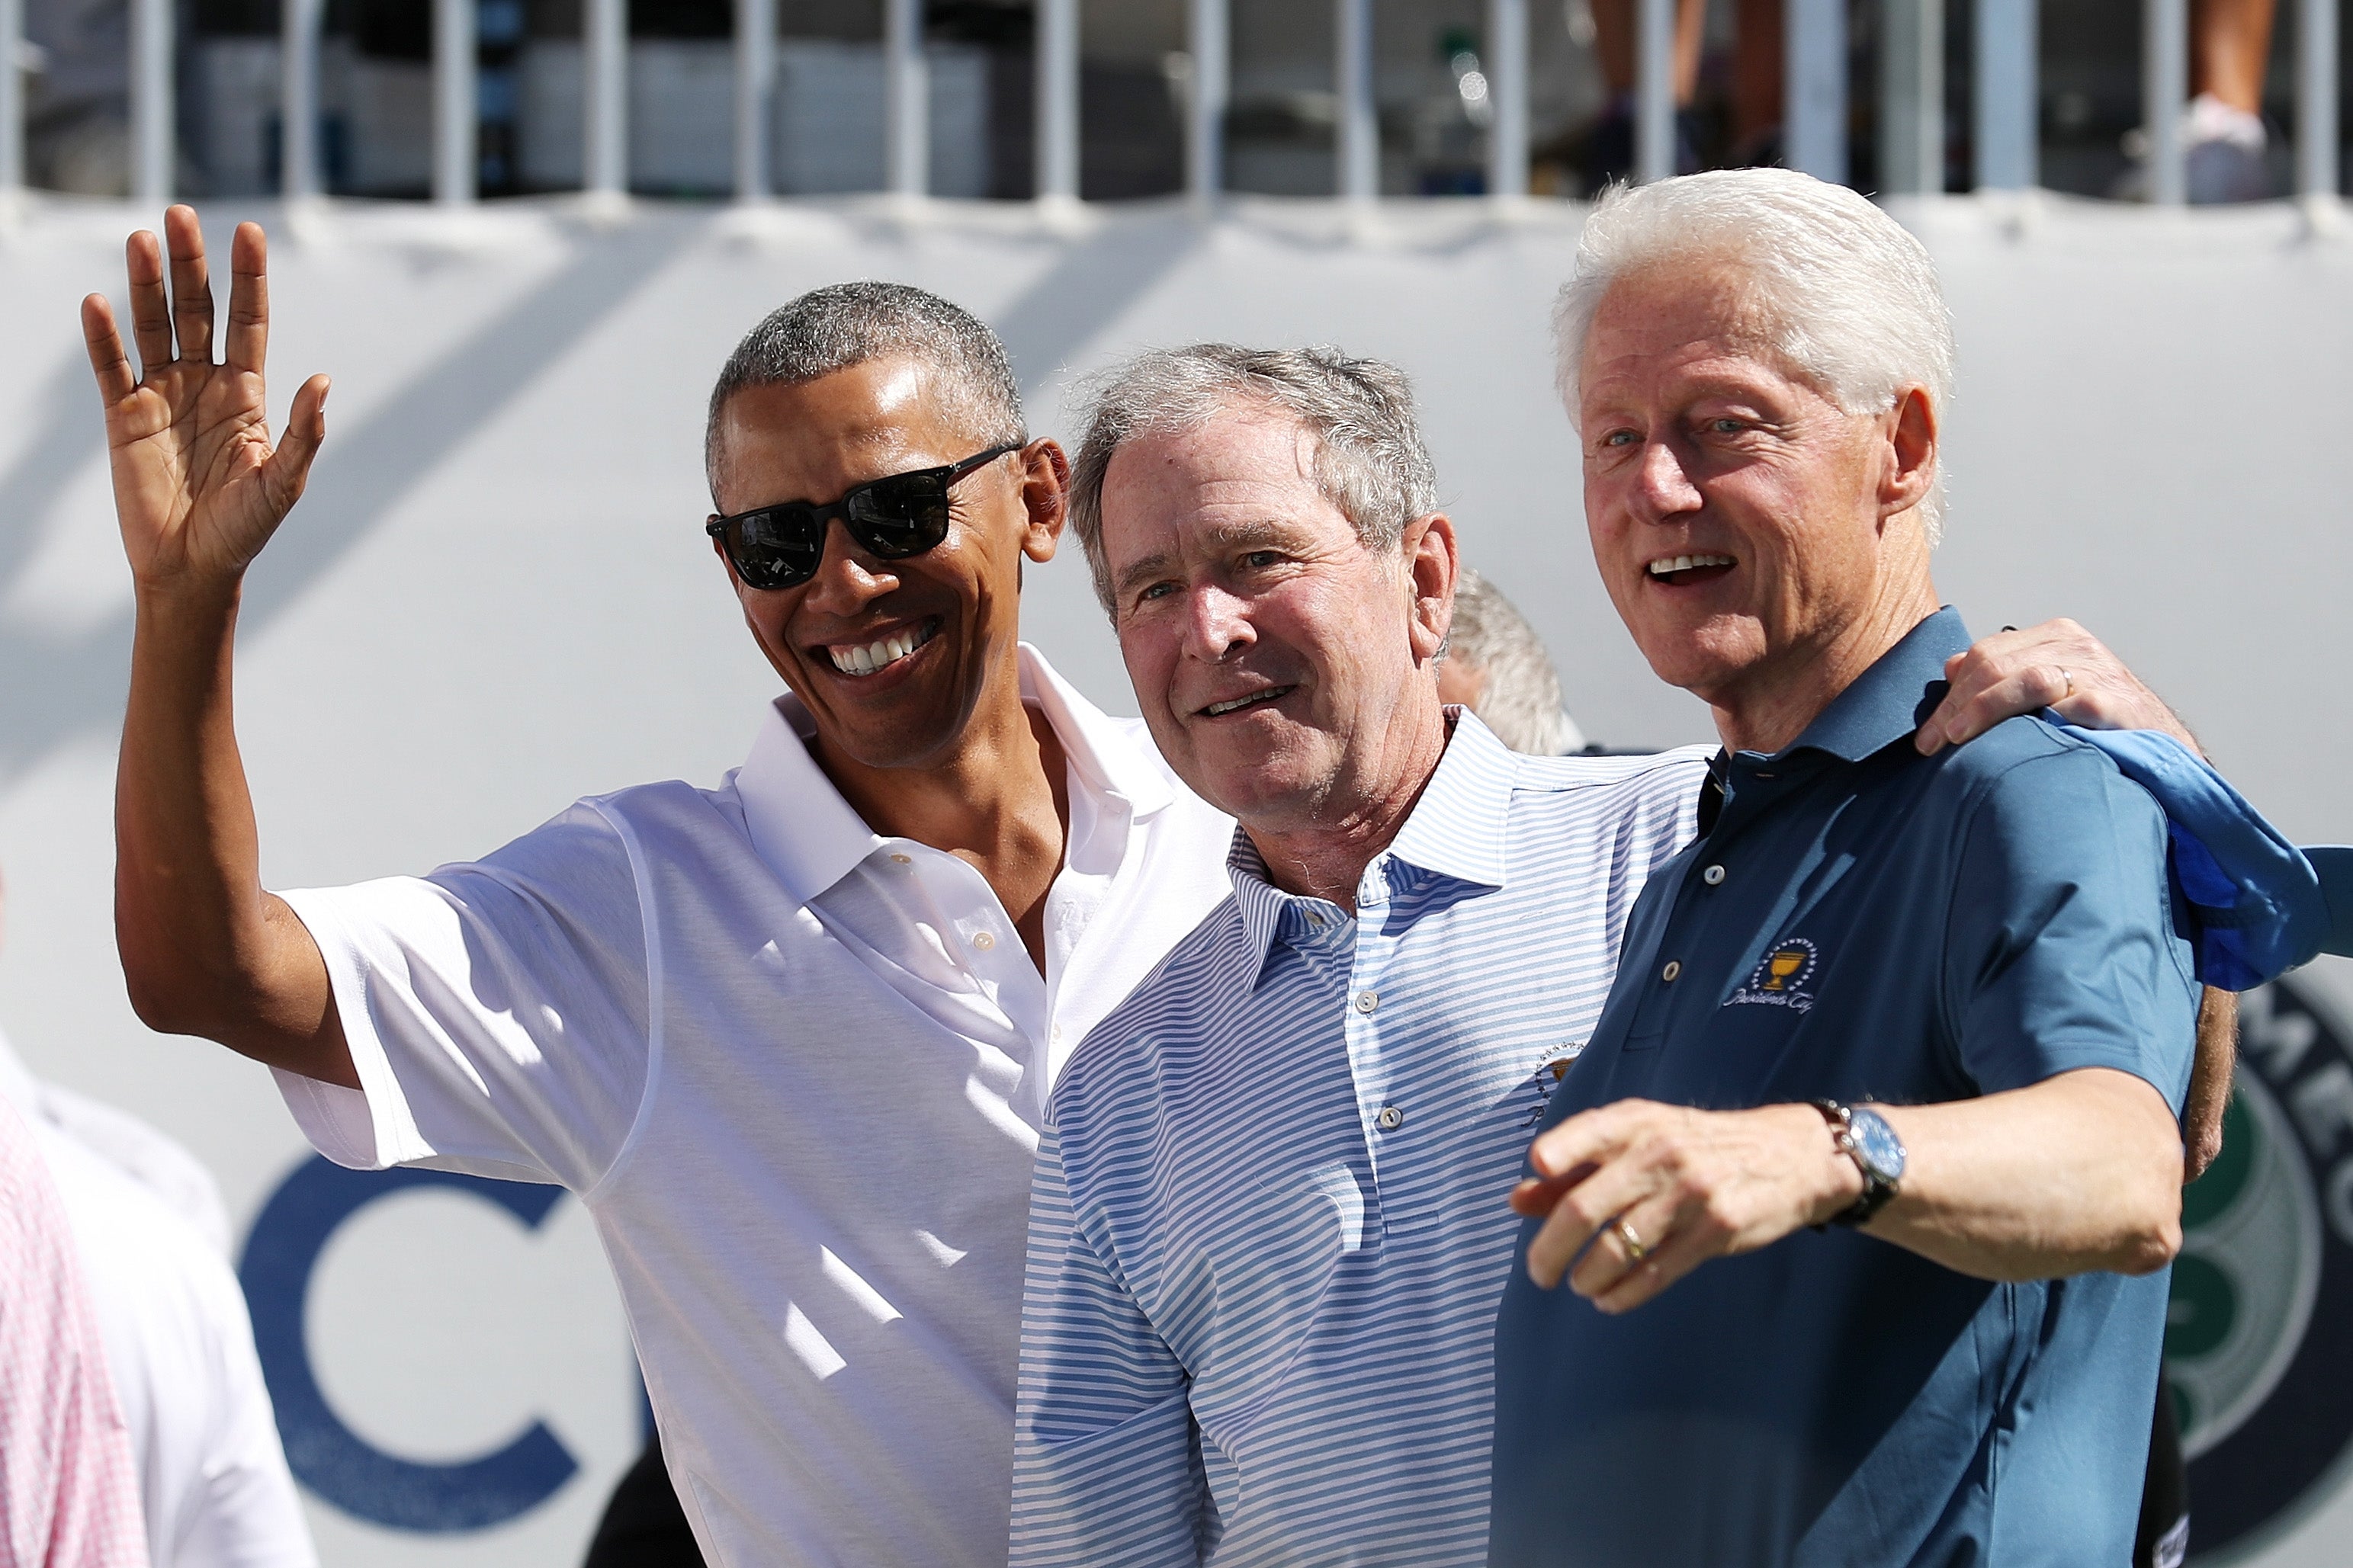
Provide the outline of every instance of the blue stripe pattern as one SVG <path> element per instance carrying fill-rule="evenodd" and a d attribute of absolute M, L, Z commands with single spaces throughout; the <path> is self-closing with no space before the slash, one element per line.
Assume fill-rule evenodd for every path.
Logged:
<path fill-rule="evenodd" d="M 1464 714 L 1409 823 L 1358 884 L 1358 915 L 1274 889 L 1247 836 L 1235 836 L 1233 891 L 1080 1047 L 1056 1086 L 1035 1176 L 1018 1394 L 1012 1557 L 1015 1566 L 1482 1563 L 1487 1540 L 1493 1326 L 1518 1228 L 1504 1201 L 1558 1071 L 1588 1038 L 1609 992 L 1625 919 L 1644 879 L 1692 837 L 1703 749 L 1638 758 L 1526 759 Z"/>

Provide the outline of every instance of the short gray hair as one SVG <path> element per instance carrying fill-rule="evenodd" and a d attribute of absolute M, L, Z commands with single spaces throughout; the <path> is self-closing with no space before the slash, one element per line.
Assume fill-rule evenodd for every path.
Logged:
<path fill-rule="evenodd" d="M 1447 638 L 1447 656 L 1477 674 L 1482 683 L 1474 712 L 1513 751 L 1539 756 L 1562 755 L 1580 750 L 1586 742 L 1565 710 L 1557 672 L 1539 637 L 1509 599 L 1480 573 L 1465 565 L 1456 579 L 1451 626 Z"/>
<path fill-rule="evenodd" d="M 706 425 L 706 471 L 715 497 L 719 470 L 720 416 L 730 398 L 745 389 L 808 381 L 878 359 L 903 356 L 919 362 L 937 375 L 936 391 L 972 428 L 973 439 L 981 446 L 1028 441 L 1018 384 L 1003 342 L 989 327 L 952 301 L 909 285 L 864 279 L 828 286 L 807 292 L 772 312 L 745 335 L 724 363 L 711 396 Z"/>
<path fill-rule="evenodd" d="M 1435 468 L 1421 437 L 1409 378 L 1399 368 L 1379 360 L 1349 356 L 1332 347 L 1262 351 L 1218 342 L 1144 353 L 1086 379 L 1078 387 L 1082 434 L 1072 467 L 1071 516 L 1105 610 L 1116 613 L 1102 540 L 1102 495 L 1109 466 L 1119 447 L 1137 438 L 1189 432 L 1230 409 L 1259 407 L 1289 416 L 1314 439 L 1313 474 L 1317 489 L 1351 523 L 1368 550 L 1396 548 L 1409 521 L 1435 512 L 1439 506 Z"/>
<path fill-rule="evenodd" d="M 1579 238 L 1574 274 L 1560 292 L 1555 313 L 1558 386 L 1573 426 L 1578 418 L 1579 376 L 1587 336 L 1604 297 L 1621 277 L 1661 264 L 1729 260 L 1741 268 L 1755 286 L 1765 346 L 1851 415 L 1885 412 L 1904 384 L 1926 386 L 1940 418 L 1951 405 L 1955 353 L 1952 322 L 1933 263 L 1922 243 L 1859 193 L 1786 168 L 1712 171 L 1607 191 L 1588 217 Z M 1939 538 L 1944 501 L 1942 465 L 1920 510 L 1931 545 Z"/>

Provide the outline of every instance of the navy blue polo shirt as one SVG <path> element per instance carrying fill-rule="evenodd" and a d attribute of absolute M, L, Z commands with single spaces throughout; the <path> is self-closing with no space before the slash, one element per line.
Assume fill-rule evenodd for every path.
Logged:
<path fill-rule="evenodd" d="M 2100 752 L 2038 720 L 2012 719 L 1974 742 L 1923 759 L 1910 742 L 1947 658 L 1970 644 L 1958 615 L 1947 608 L 1914 628 L 1780 753 L 1730 756 L 1714 822 L 1649 882 L 1629 921 L 1615 986 L 1591 1041 L 1552 1098 L 1545 1123 L 1630 1096 L 1721 1110 L 1812 1100 L 1936 1103 L 2028 1086 L 2070 1069 L 2105 1066 L 2144 1078 L 2179 1110 L 2190 1071 L 2197 992 L 2168 885 L 2165 819 Z M 1999 1284 L 1965 1277 L 1886 1242 L 1835 1226 L 1704 1265 L 1649 1304 L 1612 1319 L 1566 1289 L 1542 1291 L 1516 1268 L 1497 1325 L 1492 1562 L 1493 1565 L 2126 1563 L 2134 1539 L 2168 1298 L 2168 1274 Z"/>

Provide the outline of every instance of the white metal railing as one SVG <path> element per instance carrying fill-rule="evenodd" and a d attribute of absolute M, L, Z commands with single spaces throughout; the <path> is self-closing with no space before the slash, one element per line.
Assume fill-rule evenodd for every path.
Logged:
<path fill-rule="evenodd" d="M 23 0 L 0 0 L 0 219 L 5 218 L 24 184 L 26 110 L 24 99 L 23 39 Z"/>
<path fill-rule="evenodd" d="M 1936 192 L 1945 188 L 1945 0 L 1880 0 L 1880 185 L 1889 193 Z M 1978 189 L 2023 191 L 2038 183 L 2037 0 L 1959 0 L 1974 11 L 1972 127 Z M 1848 0 L 1788 0 L 1784 144 L 1789 164 L 1834 181 L 1848 176 Z M 440 205 L 474 201 L 479 153 L 476 0 L 434 0 L 432 195 Z M 628 189 L 628 0 L 585 0 L 582 184 L 593 195 L 617 199 Z M 1035 191 L 1047 203 L 1080 196 L 1080 0 L 1037 0 Z M 174 191 L 174 0 L 131 0 L 131 189 L 143 205 L 168 202 Z M 2308 200 L 2335 201 L 2339 181 L 2338 0 L 2295 0 L 2295 193 Z M 2143 103 L 2150 199 L 2170 206 L 2186 199 L 2187 0 L 2142 0 Z M 1380 157 L 1372 0 L 1335 0 L 1335 195 L 1363 202 L 1379 194 Z M 1530 0 L 1488 0 L 1488 35 L 1482 60 L 1488 108 L 1487 189 L 1507 202 L 1527 191 Z M 884 0 L 884 186 L 900 196 L 921 196 L 930 188 L 927 87 L 921 0 Z M 1198 205 L 1213 205 L 1223 193 L 1224 121 L 1229 97 L 1230 0 L 1188 0 L 1185 145 L 1186 188 Z M 281 0 L 280 176 L 284 196 L 301 201 L 324 190 L 319 65 L 324 0 Z M 739 200 L 758 202 L 771 194 L 772 110 L 777 73 L 776 0 L 735 0 L 734 188 Z M 1634 176 L 1651 181 L 1672 174 L 1677 149 L 1672 62 L 1676 0 L 1637 0 Z M 26 0 L 0 0 L 0 197 L 23 185 L 26 106 L 19 64 Z"/>

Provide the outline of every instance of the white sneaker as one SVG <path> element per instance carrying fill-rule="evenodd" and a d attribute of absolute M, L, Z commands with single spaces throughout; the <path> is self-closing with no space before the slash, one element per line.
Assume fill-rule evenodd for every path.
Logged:
<path fill-rule="evenodd" d="M 2211 94 L 2200 94 L 2187 106 L 2183 126 L 2187 196 L 2191 205 L 2217 205 L 2263 200 L 2272 195 L 2265 153 L 2269 139 L 2265 125 L 2259 116 L 2232 107 Z M 2149 138 L 2146 128 L 2137 128 L 2124 138 L 2124 149 L 2135 163 L 2113 185 L 2110 195 L 2119 200 L 2149 200 Z"/>

